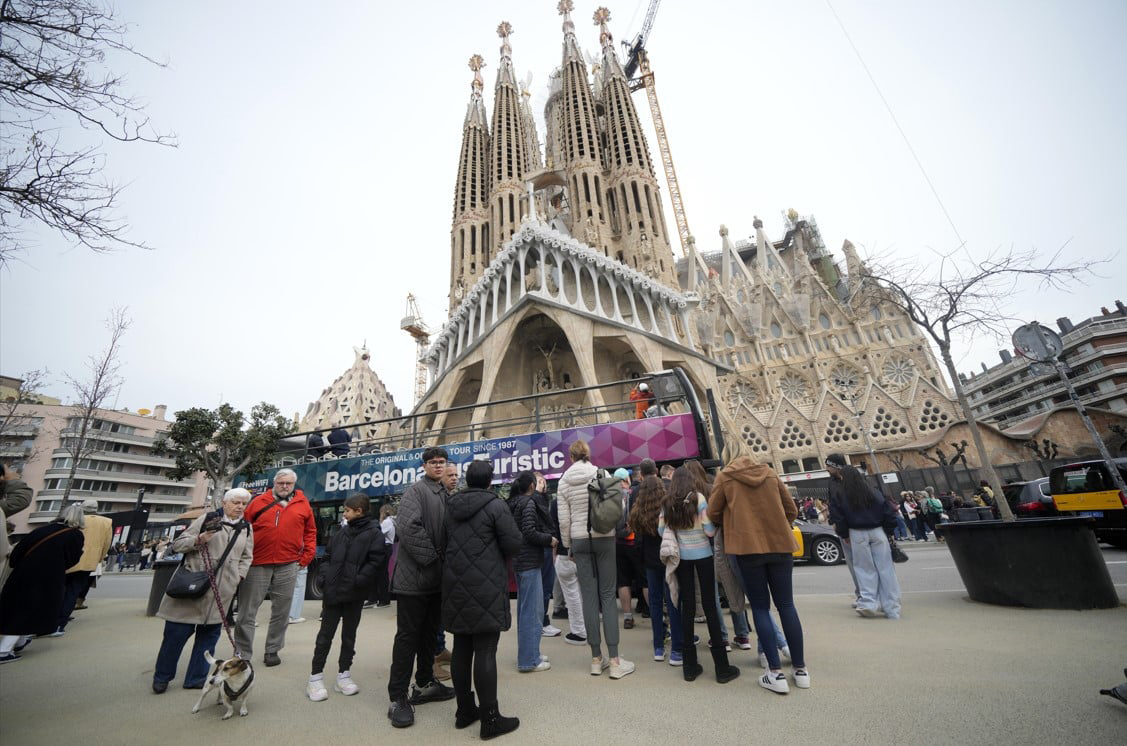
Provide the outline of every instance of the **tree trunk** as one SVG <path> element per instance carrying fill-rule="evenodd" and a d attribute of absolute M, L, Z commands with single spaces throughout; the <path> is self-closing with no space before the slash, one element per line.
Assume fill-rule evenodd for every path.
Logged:
<path fill-rule="evenodd" d="M 1004 494 L 1000 480 L 997 475 L 985 448 L 977 420 L 974 415 L 960 380 L 951 355 L 949 344 L 940 344 L 941 355 L 955 390 L 958 401 L 971 433 L 975 448 L 980 458 L 981 468 L 986 473 L 986 478 L 995 496 L 995 502 L 1003 520 L 1008 521 L 1014 521 L 1015 517 L 1010 508 Z"/>

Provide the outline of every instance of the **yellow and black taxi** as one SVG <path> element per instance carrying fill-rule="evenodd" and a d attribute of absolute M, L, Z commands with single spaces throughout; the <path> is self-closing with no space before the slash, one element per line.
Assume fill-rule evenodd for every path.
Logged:
<path fill-rule="evenodd" d="M 1096 538 L 1119 548 L 1127 548 L 1127 496 L 1118 489 L 1110 471 L 1108 463 L 1102 460 L 1092 460 L 1061 465 L 1052 469 L 1049 478 L 1049 489 L 1056 508 L 1061 514 L 1094 517 Z M 1127 482 L 1127 458 L 1117 458 L 1112 461 L 1122 478 Z"/>

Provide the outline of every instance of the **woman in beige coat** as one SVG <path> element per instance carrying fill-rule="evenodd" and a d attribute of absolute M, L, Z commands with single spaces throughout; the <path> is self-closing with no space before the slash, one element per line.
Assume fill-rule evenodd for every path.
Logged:
<path fill-rule="evenodd" d="M 220 511 L 206 513 L 198 518 L 172 542 L 171 551 L 184 554 L 184 570 L 195 572 L 206 569 L 199 549 L 206 547 L 213 563 L 218 563 L 231 541 L 233 545 L 222 567 L 213 567 L 225 612 L 252 562 L 253 541 L 249 526 L 243 519 L 243 513 L 252 496 L 246 489 L 236 488 L 225 493 Z M 169 682 L 175 677 L 177 663 L 188 638 L 194 634 L 195 638 L 184 681 L 184 689 L 198 689 L 203 687 L 208 671 L 204 651 L 214 654 L 222 623 L 222 614 L 217 605 L 214 592 L 210 589 L 198 599 L 177 599 L 165 595 L 156 616 L 166 619 L 163 638 L 155 666 L 152 690 L 158 694 L 165 692 Z M 215 530 L 203 530 L 205 523 L 219 524 Z"/>

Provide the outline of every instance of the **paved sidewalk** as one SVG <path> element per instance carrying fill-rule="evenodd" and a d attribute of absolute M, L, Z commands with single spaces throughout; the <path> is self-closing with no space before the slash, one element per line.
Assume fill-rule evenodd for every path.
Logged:
<path fill-rule="evenodd" d="M 554 668 L 544 673 L 518 674 L 515 669 L 515 630 L 501 636 L 499 699 L 504 713 L 521 717 L 522 728 L 503 742 L 553 744 L 686 743 L 733 744 L 769 738 L 781 743 L 1122 743 L 1127 729 L 1127 707 L 1097 694 L 1099 688 L 1120 683 L 1127 660 L 1127 608 L 1081 612 L 1009 609 L 972 603 L 960 592 L 914 593 L 906 596 L 902 622 L 860 619 L 850 608 L 849 595 L 799 598 L 813 688 L 780 696 L 756 686 L 759 669 L 754 652 L 734 651 L 731 658 L 744 675 L 726 686 L 715 683 L 708 651 L 701 649 L 706 674 L 692 684 L 682 681 L 680 670 L 653 661 L 649 620 L 622 634 L 622 653 L 637 664 L 636 673 L 620 681 L 588 675 L 588 648 L 566 645 L 561 637 L 543 641 Z M 151 694 L 150 683 L 163 622 L 143 615 L 144 601 L 91 599 L 91 608 L 77 613 L 64 638 L 34 640 L 21 661 L 0 667 L 0 743 L 20 746 L 80 742 L 83 746 L 137 744 L 262 743 L 269 739 L 287 743 L 456 743 L 477 741 L 477 729 L 454 730 L 454 701 L 419 706 L 414 727 L 400 731 L 388 724 L 386 686 L 396 607 L 363 611 L 353 675 L 362 691 L 350 699 L 331 692 L 327 702 L 311 703 L 303 693 L 317 627 L 318 603 L 306 603 L 307 623 L 290 626 L 281 667 L 267 669 L 256 652 L 256 684 L 249 703 L 250 717 L 220 722 L 221 708 L 209 707 L 194 716 L 189 713 L 199 693 L 182 690 L 178 679 L 163 696 Z M 325 676 L 335 676 L 335 645 Z M 265 604 L 259 621 L 265 626 L 270 611 Z M 230 653 L 224 637 L 218 653 Z"/>

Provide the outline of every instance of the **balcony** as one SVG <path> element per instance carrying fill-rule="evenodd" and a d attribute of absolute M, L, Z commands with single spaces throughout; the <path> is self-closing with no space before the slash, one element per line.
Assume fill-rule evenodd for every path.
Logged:
<path fill-rule="evenodd" d="M 87 439 L 93 439 L 151 446 L 155 440 L 155 436 L 128 434 L 103 430 L 88 429 L 86 435 Z M 68 427 L 59 432 L 59 438 L 73 437 L 77 438 L 80 434 L 78 428 Z"/>
<path fill-rule="evenodd" d="M 79 468 L 75 470 L 75 478 L 92 478 L 117 482 L 125 482 L 130 484 L 162 486 L 186 487 L 190 488 L 194 486 L 194 480 L 190 478 L 185 480 L 175 480 L 159 475 L 149 475 L 141 473 L 106 470 L 99 470 Z M 45 478 L 68 478 L 70 467 L 49 468 L 45 473 Z"/>

